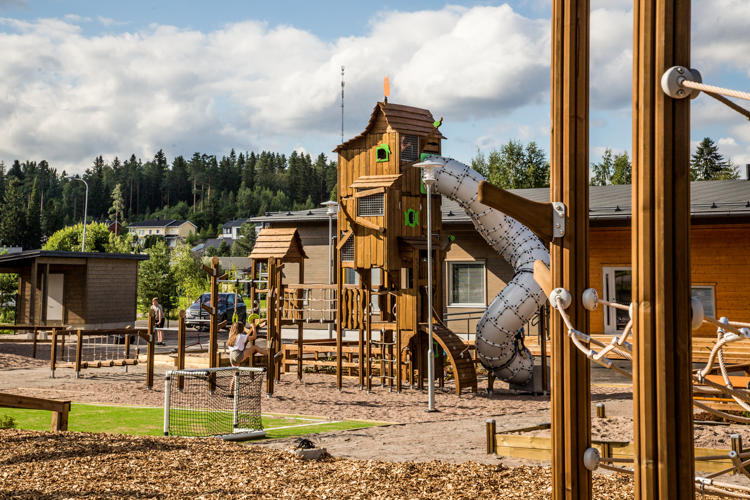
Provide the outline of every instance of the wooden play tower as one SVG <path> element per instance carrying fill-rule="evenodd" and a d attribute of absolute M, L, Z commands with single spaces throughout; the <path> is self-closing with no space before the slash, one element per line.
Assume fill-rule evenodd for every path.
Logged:
<path fill-rule="evenodd" d="M 363 384 L 370 390 L 373 378 L 373 365 L 379 365 L 379 379 L 400 392 L 405 374 L 410 384 L 423 389 L 426 375 L 426 326 L 430 313 L 440 325 L 444 303 L 443 265 L 449 242 L 443 237 L 440 196 L 432 196 L 432 226 L 433 269 L 427 269 L 427 197 L 421 178 L 421 170 L 413 165 L 427 154 L 440 155 L 443 136 L 438 129 L 439 124 L 428 110 L 389 103 L 385 101 L 376 104 L 364 132 L 334 149 L 338 156 L 338 200 L 339 206 L 336 267 L 338 276 L 338 317 L 345 320 L 337 322 L 337 348 L 341 354 L 343 329 L 357 326 L 360 334 L 358 345 L 366 351 L 359 354 L 368 361 Z M 440 348 L 435 350 L 452 366 L 458 393 L 467 388 L 476 391 L 476 372 L 470 356 L 460 357 L 466 345 L 446 327 L 438 326 L 434 332 L 434 338 Z M 427 293 L 433 294 L 434 311 L 427 311 Z M 428 272 L 433 272 L 433 290 L 427 290 Z M 340 354 L 337 385 L 341 386 Z M 378 360 L 373 359 L 373 348 L 381 354 Z M 346 320 L 356 316 L 359 320 L 354 322 Z M 355 285 L 359 290 L 346 291 Z M 352 314 L 356 308 L 360 315 Z"/>

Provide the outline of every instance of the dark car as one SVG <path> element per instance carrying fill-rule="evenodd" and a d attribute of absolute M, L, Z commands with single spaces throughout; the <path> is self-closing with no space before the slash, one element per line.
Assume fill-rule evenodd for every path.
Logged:
<path fill-rule="evenodd" d="M 230 293 L 219 293 L 218 304 L 218 323 L 227 320 L 227 328 L 231 323 L 236 310 L 238 321 L 245 323 L 247 317 L 246 306 L 240 294 Z M 186 310 L 186 325 L 194 327 L 199 330 L 209 330 L 209 314 L 201 308 L 201 304 L 211 307 L 211 293 L 204 293 Z M 235 296 L 238 300 L 235 308 Z"/>

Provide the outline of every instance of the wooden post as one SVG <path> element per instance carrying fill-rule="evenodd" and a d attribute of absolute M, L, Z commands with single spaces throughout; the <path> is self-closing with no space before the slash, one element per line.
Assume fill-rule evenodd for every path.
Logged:
<path fill-rule="evenodd" d="M 185 366 L 186 334 L 186 310 L 180 310 L 178 318 L 178 342 L 177 365 L 177 370 L 183 370 Z M 178 390 L 182 391 L 184 387 L 184 376 L 178 376 Z"/>
<path fill-rule="evenodd" d="M 660 81 L 666 69 L 678 65 L 690 68 L 690 50 L 691 2 L 680 0 L 636 0 L 634 12 L 633 100 L 632 257 L 632 278 L 634 352 L 633 365 L 635 468 L 635 485 L 636 499 L 673 499 L 694 498 L 694 483 L 688 479 L 694 477 L 693 421 L 691 363 L 690 163 L 690 99 L 671 99 L 661 90 Z"/>
<path fill-rule="evenodd" d="M 731 450 L 735 452 L 739 455 L 743 452 L 742 439 L 741 434 L 733 434 L 730 436 L 731 446 Z M 739 470 L 734 470 L 733 475 L 741 474 L 741 471 Z"/>
<path fill-rule="evenodd" d="M 41 324 L 47 326 L 47 319 L 48 297 L 49 294 L 48 289 L 49 272 L 50 266 L 48 262 L 44 267 L 42 282 L 41 312 Z M 36 334 L 36 330 L 33 332 Z M 36 339 L 36 335 L 33 337 Z"/>
<path fill-rule="evenodd" d="M 337 310 L 336 333 L 336 348 L 337 354 L 336 377 L 337 389 L 341 392 L 343 383 L 342 363 L 343 319 L 343 311 L 345 298 L 343 295 L 343 270 L 341 264 L 341 254 L 337 253 L 337 269 L 339 269 L 339 278 L 337 281 Z"/>
<path fill-rule="evenodd" d="M 274 372 L 276 381 L 280 383 L 281 373 L 281 364 L 277 360 L 276 353 L 282 352 L 282 312 L 283 302 L 282 298 L 283 284 L 283 264 L 281 259 L 276 259 L 276 286 L 278 301 L 277 299 L 276 305 L 277 309 L 275 317 L 276 325 L 275 337 L 276 345 L 274 351 Z"/>
<path fill-rule="evenodd" d="M 590 9 L 589 0 L 552 0 L 552 19 L 551 152 L 550 156 L 551 172 L 550 201 L 564 204 L 566 212 L 565 236 L 553 239 L 550 245 L 552 288 L 565 288 L 572 294 L 573 300 L 567 312 L 576 328 L 586 334 L 589 330 L 589 316 L 581 301 L 582 292 L 588 287 L 589 181 L 589 149 L 588 132 L 589 110 L 589 47 Z M 560 315 L 555 313 L 550 320 L 552 343 L 551 431 L 552 435 L 552 500 L 584 500 L 592 497 L 591 473 L 583 464 L 584 451 L 590 446 L 590 365 L 588 360 L 567 337 L 567 330 Z"/>
<path fill-rule="evenodd" d="M 370 310 L 369 306 L 370 294 L 370 290 L 365 287 L 366 283 L 362 282 L 362 286 L 364 289 L 362 302 L 360 304 L 360 315 L 361 319 L 358 331 L 358 363 L 359 389 L 362 390 L 365 384 L 364 361 L 364 354 L 365 330 L 369 325 L 369 314 Z"/>
<path fill-rule="evenodd" d="M 278 292 L 276 286 L 276 280 L 275 259 L 269 258 L 267 264 L 267 289 L 266 297 L 267 327 L 266 343 L 267 357 L 267 364 L 266 389 L 267 397 L 272 396 L 274 389 L 274 361 L 275 355 L 274 351 L 275 341 L 275 325 L 276 327 L 274 301 L 278 300 Z"/>
<path fill-rule="evenodd" d="M 68 431 L 68 415 L 70 411 L 70 402 L 62 402 L 62 407 L 57 411 L 53 411 L 52 416 L 51 432 L 64 431 Z"/>
<path fill-rule="evenodd" d="M 494 454 L 496 450 L 495 442 L 496 426 L 496 421 L 493 419 L 487 419 L 486 422 L 486 434 L 487 450 L 487 454 Z"/>
<path fill-rule="evenodd" d="M 155 338 L 156 337 L 155 330 L 155 312 L 153 309 L 149 309 L 147 336 L 148 341 L 147 344 L 147 374 L 146 372 L 147 379 L 146 384 L 148 389 L 153 389 L 154 367 L 154 360 Z"/>
<path fill-rule="evenodd" d="M 75 377 L 79 379 L 82 363 L 82 347 L 83 333 L 81 329 L 78 329 L 77 332 L 76 359 L 75 357 Z"/>
<path fill-rule="evenodd" d="M 549 392 L 549 387 L 548 372 L 547 365 L 548 367 L 547 353 L 546 324 L 547 320 L 546 315 L 546 306 L 543 305 L 540 309 L 539 324 L 540 345 L 541 353 L 542 384 L 543 394 Z"/>
<path fill-rule="evenodd" d="M 51 353 L 50 360 L 51 378 L 54 378 L 54 374 L 56 366 L 57 348 L 57 337 L 58 333 L 57 329 L 53 329 L 52 338 Z"/>
<path fill-rule="evenodd" d="M 211 296 L 211 308 L 213 313 L 209 314 L 209 367 L 212 368 L 218 367 L 217 359 L 218 351 L 218 312 L 219 290 L 218 284 L 219 262 L 218 257 L 214 256 L 211 262 L 210 290 Z"/>
<path fill-rule="evenodd" d="M 29 312 L 29 316 L 28 320 L 30 325 L 34 325 L 36 322 L 36 312 L 37 284 L 37 260 L 36 258 L 32 260 L 31 270 L 30 285 L 30 292 L 29 303 L 30 307 Z"/>
<path fill-rule="evenodd" d="M 38 333 L 36 329 L 34 329 L 33 334 L 32 354 L 32 358 L 36 360 L 37 347 Z"/>

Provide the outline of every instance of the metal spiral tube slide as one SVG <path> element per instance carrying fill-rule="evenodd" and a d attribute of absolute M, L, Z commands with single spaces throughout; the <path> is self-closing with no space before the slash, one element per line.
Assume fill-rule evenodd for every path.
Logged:
<path fill-rule="evenodd" d="M 515 270 L 515 276 L 492 301 L 485 311 L 477 325 L 475 345 L 483 366 L 501 380 L 515 384 L 525 384 L 532 377 L 534 361 L 530 351 L 523 346 L 520 330 L 531 318 L 546 300 L 545 294 L 533 279 L 533 262 L 540 259 L 549 266 L 550 258 L 549 253 L 539 238 L 526 227 L 514 219 L 479 202 L 478 197 L 478 183 L 486 179 L 470 167 L 458 161 L 441 157 L 432 158 L 445 163 L 443 168 L 437 169 L 435 191 L 458 203 L 471 218 L 478 232 Z"/>

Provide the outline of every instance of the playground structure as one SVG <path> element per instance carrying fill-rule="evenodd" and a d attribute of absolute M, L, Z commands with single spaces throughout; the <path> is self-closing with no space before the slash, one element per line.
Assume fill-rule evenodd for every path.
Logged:
<path fill-rule="evenodd" d="M 69 368 L 74 369 L 76 378 L 80 377 L 81 370 L 109 367 L 123 366 L 126 373 L 129 366 L 138 365 L 142 341 L 146 349 L 146 385 L 150 390 L 153 386 L 154 371 L 155 333 L 155 323 L 154 310 L 149 310 L 148 328 L 130 328 L 98 330 L 64 330 L 56 328 L 52 330 L 50 360 L 51 378 L 55 378 L 55 371 L 59 368 Z M 131 348 L 133 353 L 131 357 Z"/>

